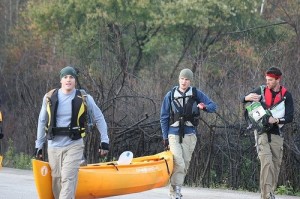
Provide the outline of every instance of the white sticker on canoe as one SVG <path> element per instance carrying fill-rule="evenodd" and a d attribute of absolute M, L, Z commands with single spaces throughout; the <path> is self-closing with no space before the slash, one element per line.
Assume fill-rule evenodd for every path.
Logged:
<path fill-rule="evenodd" d="M 41 169 L 41 174 L 42 176 L 46 176 L 48 174 L 48 170 L 47 166 L 43 166 Z"/>
<path fill-rule="evenodd" d="M 154 167 L 150 167 L 138 168 L 136 170 L 137 173 L 148 173 L 158 171 L 161 169 L 157 166 L 152 166 Z"/>

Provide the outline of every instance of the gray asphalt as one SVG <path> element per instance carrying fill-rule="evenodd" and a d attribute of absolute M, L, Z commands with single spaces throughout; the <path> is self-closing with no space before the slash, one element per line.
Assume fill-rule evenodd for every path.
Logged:
<path fill-rule="evenodd" d="M 3 167 L 4 168 L 0 168 L 0 199 L 38 199 L 37 193 L 36 193 L 32 171 L 15 169 Z M 245 192 L 229 190 L 217 189 L 195 188 L 185 187 L 182 189 L 183 199 L 247 199 L 259 199 L 259 193 Z M 131 194 L 120 196 L 110 197 L 106 199 L 163 199 L 161 198 L 168 199 L 168 187 L 163 187 L 139 193 Z M 300 197 L 290 196 L 276 196 L 276 199 L 300 199 Z"/>
<path fill-rule="evenodd" d="M 0 168 L 0 199 L 37 199 L 38 197 L 35 188 L 32 171 L 15 169 L 3 167 L 4 168 Z"/>

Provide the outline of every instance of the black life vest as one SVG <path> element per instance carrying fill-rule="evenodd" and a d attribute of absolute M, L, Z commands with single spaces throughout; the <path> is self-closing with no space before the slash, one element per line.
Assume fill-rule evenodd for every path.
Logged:
<path fill-rule="evenodd" d="M 76 92 L 75 96 L 72 101 L 72 111 L 71 122 L 69 126 L 67 127 L 57 127 L 56 124 L 56 119 L 58 104 L 59 103 L 58 98 L 58 89 L 55 89 L 47 93 L 47 121 L 48 121 L 46 125 L 47 138 L 51 140 L 56 135 L 66 135 L 70 136 L 71 139 L 76 140 L 81 138 L 85 136 L 85 126 L 87 115 L 87 108 L 84 102 L 81 91 L 80 90 L 76 90 Z"/>
<path fill-rule="evenodd" d="M 191 126 L 196 126 L 199 124 L 199 120 L 200 112 L 198 107 L 197 106 L 199 102 L 198 103 L 197 96 L 197 91 L 195 87 L 191 87 L 183 94 L 179 92 L 178 87 L 179 86 L 177 86 L 172 89 L 171 94 L 171 100 L 170 98 L 171 104 L 170 121 L 170 125 L 174 127 L 178 127 L 180 124 L 180 118 L 184 120 L 184 125 Z"/>

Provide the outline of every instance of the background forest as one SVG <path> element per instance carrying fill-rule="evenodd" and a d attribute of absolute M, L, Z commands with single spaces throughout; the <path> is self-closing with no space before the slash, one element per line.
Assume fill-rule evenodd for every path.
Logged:
<path fill-rule="evenodd" d="M 258 190 L 259 166 L 252 132 L 246 129 L 247 125 L 244 119 L 244 108 L 239 99 L 255 87 L 265 83 L 263 71 L 272 66 L 279 66 L 284 73 L 282 82 L 293 95 L 295 108 L 294 123 L 285 126 L 284 160 L 282 166 L 279 184 L 291 193 L 300 192 L 300 165 L 299 103 L 300 97 L 298 80 L 300 75 L 300 0 L 208 0 L 85 0 L 0 0 L 0 91 L 1 107 L 4 117 L 4 138 L 0 142 L 0 151 L 7 159 L 3 164 L 12 165 L 19 161 L 7 158 L 15 154 L 33 156 L 38 116 L 44 94 L 51 89 L 59 86 L 59 70 L 66 65 L 73 65 L 80 71 L 79 84 L 91 94 L 103 112 L 108 123 L 111 149 L 107 159 L 112 160 L 126 150 L 131 150 L 137 156 L 153 154 L 163 150 L 159 118 L 161 102 L 167 91 L 177 84 L 179 71 L 183 68 L 191 68 L 195 76 L 193 84 L 202 90 L 219 105 L 216 114 L 202 113 L 199 128 L 198 141 L 186 180 L 187 186 L 222 187 L 255 191 Z M 92 133 L 86 139 L 86 155 L 89 162 L 99 161 L 96 151 L 98 147 L 98 133 Z"/>

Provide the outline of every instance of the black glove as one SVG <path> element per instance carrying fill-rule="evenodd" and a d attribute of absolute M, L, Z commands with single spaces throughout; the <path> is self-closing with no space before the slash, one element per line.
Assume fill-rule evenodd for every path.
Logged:
<path fill-rule="evenodd" d="M 269 121 L 270 115 L 264 115 L 262 118 L 262 123 L 264 126 L 268 126 L 269 125 Z"/>
<path fill-rule="evenodd" d="M 4 136 L 4 134 L 0 133 L 0 138 L 1 140 Z"/>
<path fill-rule="evenodd" d="M 104 150 L 109 150 L 109 144 L 104 142 L 101 142 L 101 144 L 100 148 Z"/>
<path fill-rule="evenodd" d="M 34 157 L 39 160 L 43 160 L 43 153 L 42 149 L 35 148 L 35 150 Z"/>
<path fill-rule="evenodd" d="M 102 156 L 106 156 L 108 154 L 109 150 L 109 144 L 104 142 L 101 142 L 101 145 L 99 147 L 99 155 Z"/>
<path fill-rule="evenodd" d="M 168 139 L 164 139 L 163 141 L 164 149 L 167 150 L 169 149 L 169 143 Z"/>

